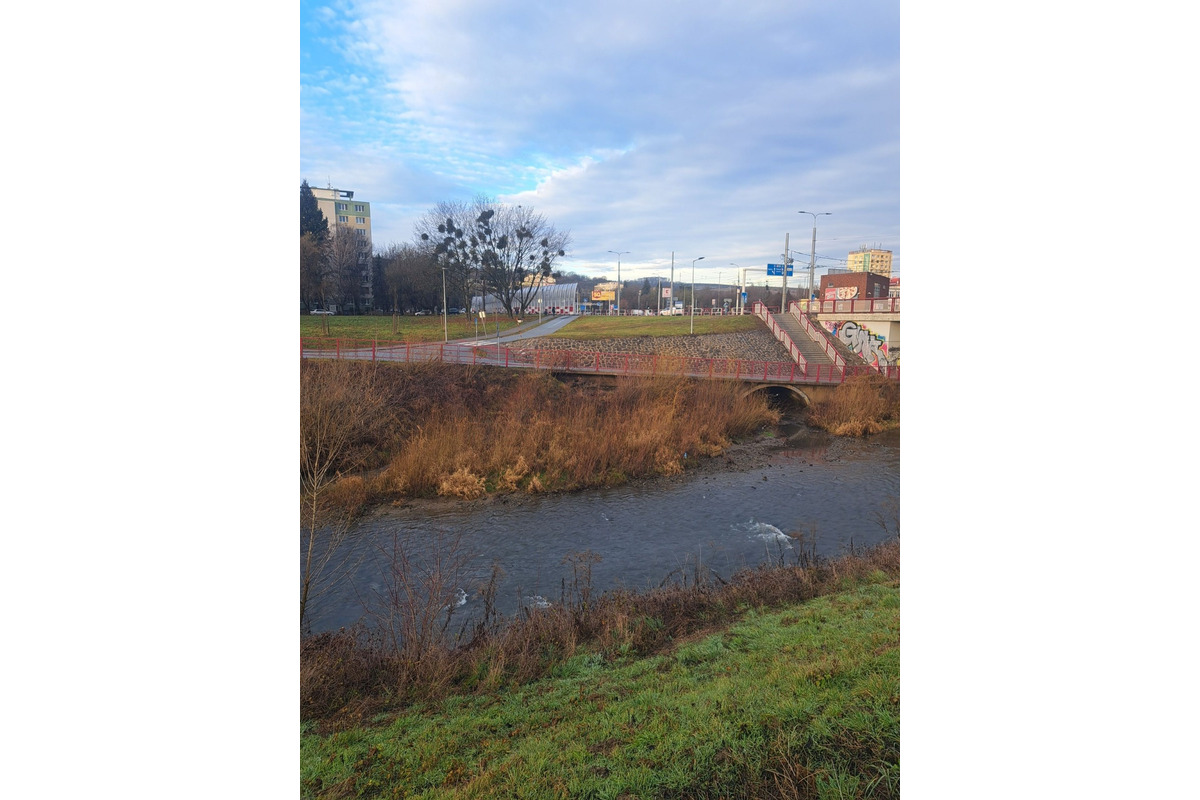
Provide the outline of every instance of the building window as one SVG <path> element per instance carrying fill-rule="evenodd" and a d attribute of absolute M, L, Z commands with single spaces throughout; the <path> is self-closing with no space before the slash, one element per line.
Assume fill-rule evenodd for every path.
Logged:
<path fill-rule="evenodd" d="M 364 210 L 362 205 L 356 203 L 355 207 L 355 211 L 357 212 L 361 212 Z"/>
<path fill-rule="evenodd" d="M 348 218 L 347 216 L 339 215 L 338 218 L 338 222 L 341 223 L 348 223 Z"/>
<path fill-rule="evenodd" d="M 345 210 L 347 206 L 347 204 L 343 203 L 336 203 L 336 210 L 338 211 Z"/>
<path fill-rule="evenodd" d="M 363 225 L 365 225 L 365 218 L 360 216 L 361 217 L 356 217 L 356 224 Z"/>
<path fill-rule="evenodd" d="M 356 229 L 356 232 L 360 238 L 365 238 L 366 234 L 366 233 L 365 229 Z"/>

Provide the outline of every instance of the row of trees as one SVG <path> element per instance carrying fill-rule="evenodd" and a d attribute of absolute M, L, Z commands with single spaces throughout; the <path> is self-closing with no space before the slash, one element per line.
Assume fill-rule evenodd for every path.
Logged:
<path fill-rule="evenodd" d="M 301 185 L 300 231 L 301 301 L 303 308 L 326 308 L 334 304 L 348 313 L 365 313 L 371 310 L 402 312 L 442 307 L 444 287 L 446 305 L 466 307 L 474 295 L 493 294 L 509 315 L 520 315 L 534 304 L 538 288 L 552 276 L 560 280 L 574 277 L 555 270 L 556 261 L 564 256 L 571 238 L 529 207 L 503 204 L 482 196 L 469 202 L 440 202 L 417 222 L 412 243 L 393 244 L 373 253 L 369 242 L 347 226 L 329 227 L 306 180 Z"/>
<path fill-rule="evenodd" d="M 581 300 L 590 298 L 592 286 L 604 280 L 554 269 L 570 244 L 570 234 L 560 231 L 530 207 L 506 204 L 481 196 L 466 202 L 440 202 L 417 221 L 412 242 L 388 245 L 371 253 L 369 242 L 344 225 L 330 227 L 306 181 L 301 184 L 300 234 L 301 302 L 304 309 L 337 305 L 341 313 L 366 313 L 372 310 L 405 314 L 420 309 L 441 310 L 444 278 L 446 306 L 467 307 L 474 296 L 493 294 L 510 315 L 520 315 L 536 307 L 537 290 L 548 278 L 579 284 Z M 647 278 L 623 282 L 621 293 L 622 311 L 659 309 L 659 280 Z M 736 299 L 736 290 L 732 286 L 721 291 L 697 288 L 697 307 L 721 306 L 726 298 Z M 779 305 L 779 290 L 751 287 L 749 303 L 759 299 Z M 687 283 L 675 282 L 675 297 L 690 305 L 691 292 Z"/>

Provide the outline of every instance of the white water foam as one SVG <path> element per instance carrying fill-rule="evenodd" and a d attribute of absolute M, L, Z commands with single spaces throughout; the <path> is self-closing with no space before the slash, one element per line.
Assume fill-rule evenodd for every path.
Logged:
<path fill-rule="evenodd" d="M 752 520 L 736 527 L 749 533 L 748 538 L 760 540 L 766 543 L 774 543 L 782 545 L 786 549 L 792 549 L 792 538 L 773 525 Z"/>

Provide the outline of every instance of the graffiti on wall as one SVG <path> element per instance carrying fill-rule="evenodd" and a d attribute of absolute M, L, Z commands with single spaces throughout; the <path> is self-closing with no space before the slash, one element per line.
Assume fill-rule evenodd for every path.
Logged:
<path fill-rule="evenodd" d="M 826 328 L 843 343 L 868 363 L 874 366 L 886 366 L 892 363 L 889 357 L 889 348 L 884 336 L 874 334 L 868 329 L 853 321 L 825 323 Z"/>
<path fill-rule="evenodd" d="M 858 297 L 858 286 L 849 286 L 847 287 L 830 287 L 825 289 L 825 300 L 851 300 Z"/>

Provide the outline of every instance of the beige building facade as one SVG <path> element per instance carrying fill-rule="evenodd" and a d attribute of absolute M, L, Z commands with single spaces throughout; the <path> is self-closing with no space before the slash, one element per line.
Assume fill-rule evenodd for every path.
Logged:
<path fill-rule="evenodd" d="M 355 235 L 365 238 L 369 245 L 372 241 L 371 227 L 370 203 L 354 199 L 354 192 L 340 189 L 311 187 L 319 208 L 327 221 L 331 233 L 335 233 L 338 226 L 346 226 L 355 231 Z"/>
<path fill-rule="evenodd" d="M 890 278 L 892 269 L 892 251 L 874 248 L 869 249 L 864 246 L 858 250 L 848 253 L 848 269 L 853 272 L 868 272 Z"/>

